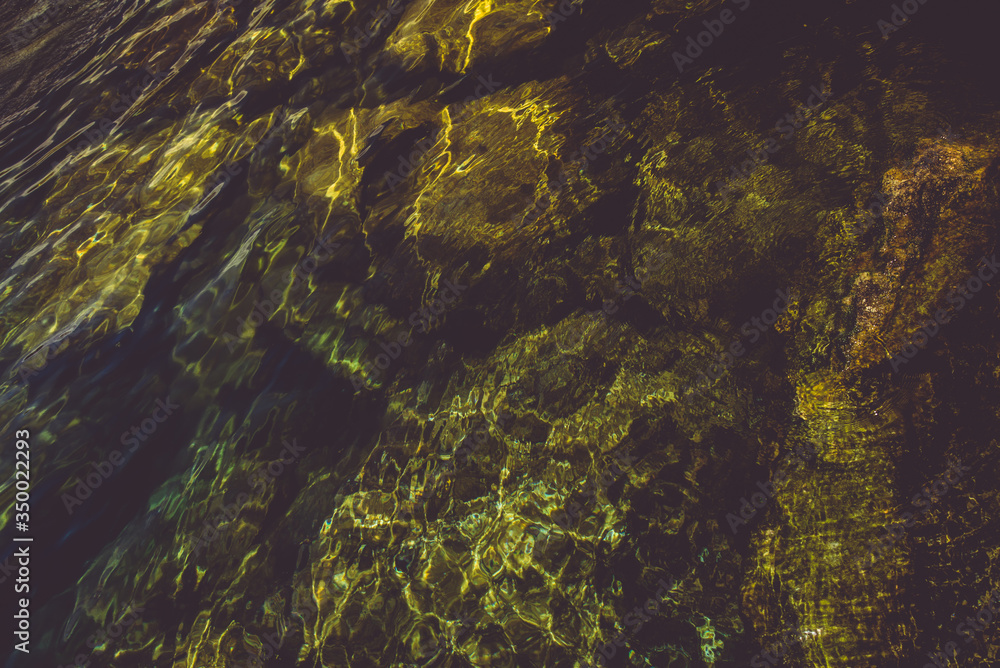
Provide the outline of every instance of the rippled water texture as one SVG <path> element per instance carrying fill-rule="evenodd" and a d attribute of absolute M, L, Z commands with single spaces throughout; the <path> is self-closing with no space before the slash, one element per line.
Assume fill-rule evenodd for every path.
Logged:
<path fill-rule="evenodd" d="M 0 7 L 0 454 L 0 588 L 9 600 L 15 528 L 14 433 L 31 432 L 31 655 L 12 651 L 7 666 L 242 668 L 252 666 L 378 667 L 775 666 L 842 668 L 919 667 L 954 641 L 959 666 L 995 665 L 1000 640 L 988 621 L 969 627 L 1000 583 L 997 532 L 998 279 L 994 280 L 1000 162 L 993 20 L 986 2 L 927 0 L 902 20 L 891 3 L 739 0 L 419 0 L 60 2 Z"/>

